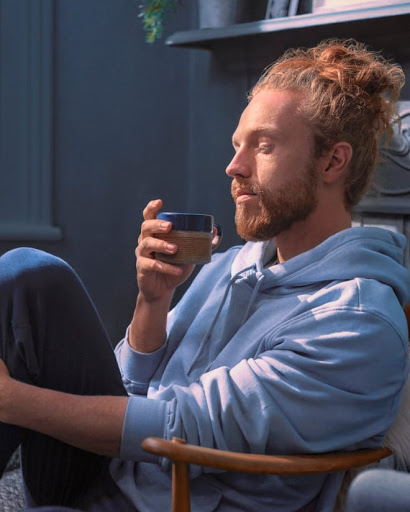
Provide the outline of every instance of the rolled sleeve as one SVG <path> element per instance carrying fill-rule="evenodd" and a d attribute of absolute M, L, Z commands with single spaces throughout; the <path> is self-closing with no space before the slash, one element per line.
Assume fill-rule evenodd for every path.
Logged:
<path fill-rule="evenodd" d="M 168 413 L 168 402 L 163 400 L 154 400 L 139 396 L 131 396 L 128 402 L 124 420 L 120 452 L 120 458 L 124 460 L 130 460 L 144 462 L 158 463 L 160 459 L 156 456 L 145 452 L 141 447 L 141 443 L 146 437 L 153 436 L 163 438 L 165 431 L 166 420 Z"/>
<path fill-rule="evenodd" d="M 126 336 L 117 346 L 115 350 L 118 365 L 122 376 L 123 382 L 129 394 L 134 394 L 145 395 L 148 389 L 149 383 L 159 364 L 163 356 L 166 349 L 166 342 L 159 349 L 154 352 L 148 353 L 142 353 L 135 350 L 131 347 L 128 341 L 128 329 Z"/>

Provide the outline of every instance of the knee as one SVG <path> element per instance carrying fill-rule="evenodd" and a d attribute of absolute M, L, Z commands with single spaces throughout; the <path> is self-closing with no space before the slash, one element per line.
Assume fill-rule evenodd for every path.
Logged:
<path fill-rule="evenodd" d="M 383 469 L 372 469 L 361 472 L 353 481 L 348 492 L 345 512 L 359 512 L 371 510 L 374 512 L 379 512 L 391 510 L 400 511 L 409 510 L 410 500 L 407 498 L 410 480 L 410 475 L 391 470 Z"/>
<path fill-rule="evenodd" d="M 377 472 L 370 470 L 361 473 L 355 478 L 349 488 L 347 499 L 347 503 L 346 510 L 350 512 L 355 512 L 364 511 L 369 505 L 369 501 L 374 493 L 374 489 L 377 484 L 376 479 L 377 481 L 378 476 Z"/>
<path fill-rule="evenodd" d="M 14 287 L 26 284 L 32 287 L 40 287 L 60 280 L 68 275 L 74 274 L 71 268 L 62 259 L 40 250 L 26 247 L 11 250 L 7 252 L 0 257 L 0 285 L 4 285 L 9 281 Z"/>

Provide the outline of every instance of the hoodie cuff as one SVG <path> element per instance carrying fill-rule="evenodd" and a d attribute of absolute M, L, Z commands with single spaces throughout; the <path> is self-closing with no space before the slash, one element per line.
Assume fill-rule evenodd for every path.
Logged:
<path fill-rule="evenodd" d="M 165 427 L 168 408 L 168 402 L 164 400 L 154 400 L 139 396 L 132 396 L 129 399 L 124 419 L 120 452 L 120 458 L 124 460 L 129 460 L 141 462 L 159 463 L 159 457 L 144 451 L 141 447 L 142 441 L 147 437 L 153 436 L 157 437 L 164 438 Z"/>
<path fill-rule="evenodd" d="M 115 353 L 124 384 L 128 392 L 132 394 L 146 394 L 150 381 L 160 362 L 166 349 L 166 342 L 159 349 L 154 352 L 148 353 L 142 353 L 135 350 L 131 347 L 128 341 L 128 328 L 125 337 L 115 348 Z"/>

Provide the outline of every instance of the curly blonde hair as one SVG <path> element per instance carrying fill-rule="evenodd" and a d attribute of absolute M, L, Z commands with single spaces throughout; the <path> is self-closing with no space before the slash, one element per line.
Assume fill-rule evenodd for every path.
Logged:
<path fill-rule="evenodd" d="M 312 126 L 314 137 L 314 157 L 317 158 L 327 153 L 336 142 L 343 141 L 350 143 L 353 153 L 345 183 L 345 206 L 349 210 L 358 203 L 367 190 L 379 158 L 380 140 L 383 134 L 387 134 L 387 141 L 392 133 L 392 124 L 398 120 L 396 105 L 405 77 L 400 66 L 389 62 L 378 53 L 368 50 L 365 45 L 354 40 L 332 40 L 324 41 L 314 48 L 307 49 L 301 48 L 288 50 L 279 60 L 267 68 L 248 96 L 250 100 L 260 91 L 266 89 L 276 89 L 302 91 L 305 97 L 300 107 L 300 113 Z"/>

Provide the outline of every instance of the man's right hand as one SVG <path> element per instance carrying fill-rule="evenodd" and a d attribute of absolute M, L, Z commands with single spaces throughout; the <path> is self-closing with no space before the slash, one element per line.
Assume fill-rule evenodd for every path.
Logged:
<path fill-rule="evenodd" d="M 175 265 L 163 262 L 154 258 L 154 253 L 175 254 L 177 247 L 155 237 L 168 232 L 172 229 L 172 224 L 156 218 L 162 206 L 162 200 L 150 201 L 143 213 L 144 219 L 136 250 L 137 263 L 136 263 L 139 292 L 135 309 L 129 332 L 129 342 L 132 348 L 138 351 L 147 353 L 155 351 L 162 345 L 166 338 L 166 327 L 167 315 L 175 288 L 182 284 L 190 275 L 195 267 L 191 264 Z"/>
<path fill-rule="evenodd" d="M 161 235 L 169 232 L 172 228 L 171 223 L 156 218 L 158 213 L 162 206 L 162 200 L 154 200 L 149 203 L 143 211 L 144 221 L 141 227 L 141 233 L 138 240 L 138 246 L 135 251 L 137 260 L 136 264 L 139 292 L 147 302 L 155 301 L 172 296 L 175 288 L 182 284 L 190 275 L 194 269 L 194 265 L 190 264 L 178 265 L 166 263 L 154 258 L 154 253 L 173 254 L 177 251 L 177 246 L 164 241 L 160 239 Z M 154 237 L 158 234 L 158 238 Z"/>

